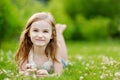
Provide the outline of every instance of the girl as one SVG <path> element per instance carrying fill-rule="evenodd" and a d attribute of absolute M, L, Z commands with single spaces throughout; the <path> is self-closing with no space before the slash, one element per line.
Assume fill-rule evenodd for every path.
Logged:
<path fill-rule="evenodd" d="M 65 25 L 57 24 L 56 25 L 53 16 L 49 13 L 42 12 L 40 13 L 36 13 L 31 16 L 27 22 L 25 29 L 21 35 L 20 42 L 20 46 L 15 57 L 15 59 L 19 67 L 19 72 L 21 73 L 25 73 L 30 74 L 34 72 L 39 76 L 49 75 L 51 73 L 61 74 L 62 72 L 63 66 L 64 68 L 67 64 L 67 52 L 66 47 L 62 33 L 66 27 Z"/>

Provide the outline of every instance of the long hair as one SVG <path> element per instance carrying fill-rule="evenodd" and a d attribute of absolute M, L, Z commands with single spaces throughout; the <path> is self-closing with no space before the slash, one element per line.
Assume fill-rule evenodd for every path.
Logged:
<path fill-rule="evenodd" d="M 31 16 L 28 20 L 26 24 L 25 28 L 21 35 L 20 40 L 20 45 L 17 52 L 15 56 L 15 60 L 18 65 L 18 66 L 22 66 L 23 63 L 28 60 L 28 56 L 31 48 L 32 48 L 33 42 L 32 44 L 31 40 L 29 36 L 29 32 L 31 27 L 31 24 L 37 21 L 43 20 L 49 23 L 52 27 L 52 38 L 48 44 L 45 50 L 45 54 L 48 56 L 49 53 L 53 61 L 57 61 L 56 57 L 57 47 L 57 42 L 56 35 L 57 37 L 56 33 L 55 22 L 53 17 L 50 13 L 42 12 L 40 13 L 36 13 Z"/>

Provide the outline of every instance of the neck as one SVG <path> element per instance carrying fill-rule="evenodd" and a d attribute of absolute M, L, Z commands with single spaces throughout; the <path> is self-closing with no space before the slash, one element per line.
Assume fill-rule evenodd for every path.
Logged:
<path fill-rule="evenodd" d="M 32 50 L 34 55 L 42 55 L 40 56 L 45 55 L 45 48 L 47 47 L 43 47 L 35 46 L 33 44 Z"/>

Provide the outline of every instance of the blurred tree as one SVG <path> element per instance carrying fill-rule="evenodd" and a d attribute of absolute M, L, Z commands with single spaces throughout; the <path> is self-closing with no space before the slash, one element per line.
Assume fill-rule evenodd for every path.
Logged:
<path fill-rule="evenodd" d="M 15 5 L 12 4 L 11 1 L 7 0 L 3 0 L 5 1 L 1 1 L 0 4 L 0 41 L 2 41 L 6 36 L 8 40 L 10 38 L 13 36 L 15 36 L 15 35 L 19 30 L 21 28 L 18 27 L 20 22 L 19 19 L 19 12 L 18 14 L 17 11 L 17 7 L 16 9 Z M 16 29 L 16 30 L 14 33 L 14 29 Z M 17 13 L 17 15 L 15 14 Z"/>
<path fill-rule="evenodd" d="M 22 0 L 2 0 L 4 1 L 0 1 L 0 42 L 5 39 L 7 39 L 8 41 L 9 38 L 14 39 L 19 38 L 22 28 L 24 27 L 27 20 L 33 13 L 37 12 L 42 11 L 43 8 L 41 4 L 41 7 L 39 2 L 38 4 L 38 1 L 30 0 L 32 1 L 24 0 L 20 1 Z M 30 6 L 32 5 L 33 7 Z"/>
<path fill-rule="evenodd" d="M 50 0 L 36 0 L 40 2 L 41 2 L 46 5 L 48 4 Z"/>
<path fill-rule="evenodd" d="M 82 36 L 78 36 L 78 40 L 82 38 L 82 39 L 86 37 L 88 38 L 86 39 L 90 39 L 94 38 L 97 39 L 105 37 L 106 36 L 107 38 L 109 33 L 110 34 L 108 30 L 106 29 L 108 29 L 112 32 L 115 32 L 119 30 L 118 25 L 114 26 L 111 27 L 113 28 L 108 28 L 109 26 L 108 27 L 109 22 L 110 24 L 114 24 L 116 21 L 117 23 L 117 21 L 120 16 L 120 1 L 116 0 L 68 0 L 70 1 L 66 0 L 63 0 L 65 6 L 65 10 L 66 12 L 71 18 L 76 29 L 72 29 L 75 30 L 77 30 L 71 35 L 74 35 L 73 38 L 76 36 L 73 34 L 78 34 Z M 76 15 L 81 15 L 87 19 L 87 21 L 86 19 L 84 23 L 82 20 L 83 23 L 80 23 L 81 21 L 76 21 L 80 18 Z M 99 17 L 100 15 L 102 18 L 103 19 L 97 18 L 95 17 Z M 104 29 L 104 32 L 103 32 L 98 29 Z M 113 21 L 110 22 L 109 18 L 110 19 Z M 87 32 L 91 32 L 87 34 L 86 34 Z M 113 30 L 111 29 L 116 28 Z M 106 19 L 107 17 L 108 19 L 108 20 Z M 101 23 L 104 22 L 106 23 Z M 118 34 L 117 36 L 119 37 Z M 76 25 L 77 23 L 77 27 Z M 79 28 L 79 32 L 78 30 Z M 85 25 L 82 25 L 83 24 Z M 115 30 L 116 29 L 118 30 Z"/>
<path fill-rule="evenodd" d="M 120 17 L 120 0 L 71 0 L 67 1 L 69 0 L 64 0 L 65 8 L 68 14 L 74 19 L 76 14 L 82 14 L 86 17 L 88 18 L 92 18 L 98 16 L 102 16 L 112 18 L 116 17 Z"/>
<path fill-rule="evenodd" d="M 95 38 L 95 39 L 108 37 L 108 33 L 110 36 L 118 32 L 119 34 L 116 36 L 120 35 L 120 32 L 119 24 L 115 23 L 117 22 L 120 16 L 120 1 L 118 0 L 68 0 L 70 1 L 66 0 L 1 0 L 0 3 L 0 41 L 1 43 L 2 39 L 14 38 L 19 37 L 20 34 L 22 29 L 24 26 L 27 20 L 32 14 L 36 12 L 47 11 L 52 13 L 55 18 L 56 22 L 56 23 L 60 23 L 65 24 L 68 26 L 64 33 L 66 39 L 73 40 L 90 39 Z M 112 24 L 113 25 L 108 25 L 108 24 Z M 98 17 L 100 16 L 101 18 Z"/>

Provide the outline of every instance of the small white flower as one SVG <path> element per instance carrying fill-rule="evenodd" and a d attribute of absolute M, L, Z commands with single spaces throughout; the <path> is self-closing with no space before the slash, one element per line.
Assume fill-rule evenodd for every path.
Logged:
<path fill-rule="evenodd" d="M 119 78 L 113 78 L 113 80 L 119 80 Z"/>
<path fill-rule="evenodd" d="M 106 76 L 107 75 L 103 74 L 100 76 L 100 79 L 104 79 Z"/>
<path fill-rule="evenodd" d="M 5 78 L 4 80 L 11 80 L 9 78 Z"/>
<path fill-rule="evenodd" d="M 80 76 L 79 80 L 83 80 L 85 78 L 82 76 Z"/>
<path fill-rule="evenodd" d="M 76 57 L 78 60 L 82 60 L 83 58 L 83 57 L 79 55 L 80 56 L 76 56 Z"/>
<path fill-rule="evenodd" d="M 68 64 L 72 66 L 74 65 L 74 62 L 69 62 Z"/>
<path fill-rule="evenodd" d="M 114 75 L 117 77 L 120 77 L 120 72 L 116 72 Z"/>
<path fill-rule="evenodd" d="M 105 70 L 108 68 L 106 66 L 102 66 L 102 69 Z"/>
<path fill-rule="evenodd" d="M 111 66 L 115 64 L 116 62 L 111 56 L 110 58 L 106 56 L 102 56 L 102 59 L 104 61 L 100 64 L 104 64 L 111 65 Z"/>
<path fill-rule="evenodd" d="M 87 76 L 89 74 L 85 73 L 84 76 Z"/>
<path fill-rule="evenodd" d="M 88 67 L 89 65 L 87 62 L 86 66 Z"/>
<path fill-rule="evenodd" d="M 113 75 L 112 73 L 109 74 L 111 78 Z"/>
<path fill-rule="evenodd" d="M 37 78 L 36 74 L 33 74 L 32 78 L 33 77 L 35 80 Z"/>

